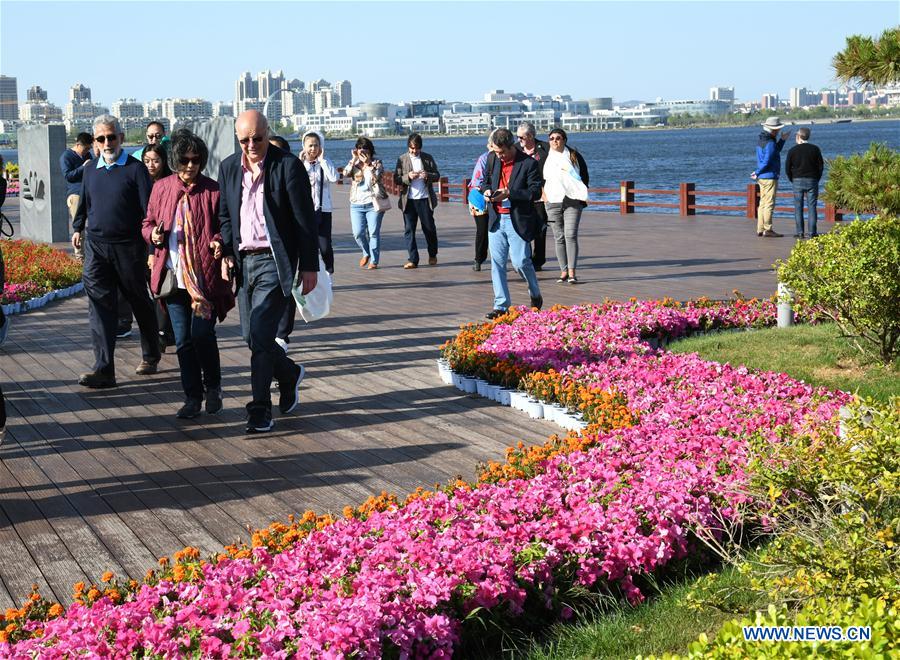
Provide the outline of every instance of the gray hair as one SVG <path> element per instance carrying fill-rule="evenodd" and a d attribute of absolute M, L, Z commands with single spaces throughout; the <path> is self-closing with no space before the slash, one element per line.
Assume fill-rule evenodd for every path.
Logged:
<path fill-rule="evenodd" d="M 535 136 L 536 134 L 536 129 L 534 125 L 530 122 L 526 121 L 522 121 L 517 128 L 524 128 L 528 135 Z"/>
<path fill-rule="evenodd" d="M 489 150 L 494 143 L 494 137 L 497 130 L 498 129 L 493 129 L 490 133 L 487 139 L 487 145 L 486 145 Z"/>
<path fill-rule="evenodd" d="M 119 134 L 123 133 L 118 117 L 108 114 L 104 114 L 95 118 L 92 125 L 92 132 L 96 135 L 98 126 L 113 126 L 116 133 Z"/>
<path fill-rule="evenodd" d="M 804 141 L 808 141 L 811 133 L 810 129 L 806 127 L 802 127 L 797 130 L 797 135 L 800 139 Z"/>
<path fill-rule="evenodd" d="M 492 134 L 491 141 L 494 146 L 501 148 L 507 148 L 515 146 L 515 139 L 511 131 L 505 128 L 497 128 Z"/>

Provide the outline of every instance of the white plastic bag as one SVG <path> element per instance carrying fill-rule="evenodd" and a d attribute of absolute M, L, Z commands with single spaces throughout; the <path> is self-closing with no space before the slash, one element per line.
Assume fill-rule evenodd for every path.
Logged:
<path fill-rule="evenodd" d="M 332 275 L 327 270 L 320 255 L 317 283 L 314 289 L 304 296 L 302 292 L 302 281 L 299 272 L 295 275 L 294 285 L 291 290 L 297 305 L 298 312 L 303 319 L 307 323 L 324 318 L 329 314 L 333 298 Z"/>

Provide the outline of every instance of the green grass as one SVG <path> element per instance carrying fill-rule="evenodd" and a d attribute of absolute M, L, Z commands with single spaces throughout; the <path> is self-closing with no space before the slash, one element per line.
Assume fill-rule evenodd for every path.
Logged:
<path fill-rule="evenodd" d="M 813 326 L 800 325 L 782 329 L 775 328 L 745 332 L 714 334 L 681 340 L 672 344 L 669 349 L 677 353 L 696 352 L 705 359 L 757 369 L 782 372 L 813 385 L 830 387 L 856 393 L 886 402 L 890 396 L 900 396 L 900 363 L 887 367 L 864 359 L 848 341 L 840 337 L 838 329 L 832 323 Z"/>
<path fill-rule="evenodd" d="M 620 606 L 612 612 L 583 618 L 577 625 L 555 624 L 539 642 L 535 642 L 529 649 L 511 655 L 528 660 L 546 660 L 612 658 L 631 658 L 642 655 L 682 652 L 703 632 L 713 636 L 725 622 L 748 614 L 765 605 L 750 587 L 749 578 L 730 566 L 719 572 L 702 577 L 682 580 L 669 585 L 654 597 L 638 607 Z"/>

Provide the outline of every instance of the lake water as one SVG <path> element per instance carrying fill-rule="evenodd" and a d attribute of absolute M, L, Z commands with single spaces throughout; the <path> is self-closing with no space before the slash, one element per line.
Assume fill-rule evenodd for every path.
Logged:
<path fill-rule="evenodd" d="M 637 188 L 677 189 L 680 182 L 694 182 L 699 190 L 739 191 L 745 189 L 755 165 L 755 147 L 760 129 L 753 127 L 736 128 L 653 129 L 570 134 L 568 143 L 580 151 L 588 164 L 591 187 L 615 187 L 623 180 L 633 180 Z M 865 151 L 871 142 L 882 142 L 900 150 L 900 120 L 879 121 L 811 125 L 811 141 L 820 147 L 826 159 Z M 470 174 L 475 161 L 485 150 L 485 137 L 425 138 L 423 149 L 434 157 L 441 173 L 453 183 L 459 183 Z M 394 167 L 397 157 L 406 150 L 406 139 L 375 140 L 376 153 L 390 170 Z M 354 140 L 326 140 L 326 155 L 339 167 L 346 165 Z M 697 201 L 702 203 L 741 204 L 741 199 L 707 197 Z M 14 151 L 0 151 L 4 158 L 15 162 L 18 154 Z M 781 156 L 794 144 L 792 134 Z M 781 190 L 789 190 L 789 182 L 783 177 Z M 296 154 L 299 142 L 295 140 L 290 143 Z M 639 196 L 639 201 L 652 200 L 652 196 Z M 788 127 L 792 132 L 800 126 Z"/>

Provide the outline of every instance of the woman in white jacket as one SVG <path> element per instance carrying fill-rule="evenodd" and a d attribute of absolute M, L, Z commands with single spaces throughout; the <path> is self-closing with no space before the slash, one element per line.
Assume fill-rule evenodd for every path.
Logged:
<path fill-rule="evenodd" d="M 318 235 L 320 254 L 329 273 L 334 273 L 334 256 L 332 242 L 332 201 L 330 185 L 338 180 L 338 173 L 332 162 L 324 154 L 324 137 L 316 131 L 308 131 L 303 135 L 302 150 L 300 158 L 308 172 L 318 224 Z"/>

